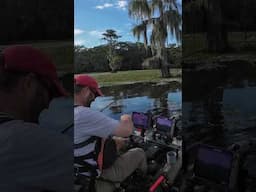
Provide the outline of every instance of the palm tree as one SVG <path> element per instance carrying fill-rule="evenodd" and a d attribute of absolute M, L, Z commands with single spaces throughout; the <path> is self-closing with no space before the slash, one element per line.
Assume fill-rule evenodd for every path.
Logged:
<path fill-rule="evenodd" d="M 149 41 L 150 43 L 153 59 L 158 61 L 162 72 L 162 77 L 170 77 L 169 66 L 167 59 L 167 52 L 166 47 L 168 38 L 170 34 L 175 37 L 178 42 L 180 41 L 181 37 L 181 16 L 178 10 L 177 4 L 176 0 L 131 0 L 129 3 L 129 16 L 137 21 L 138 24 L 132 29 L 134 36 L 139 40 L 141 36 L 143 36 L 145 49 L 149 49 L 148 48 Z M 151 31 L 150 37 L 148 38 L 149 31 Z"/>

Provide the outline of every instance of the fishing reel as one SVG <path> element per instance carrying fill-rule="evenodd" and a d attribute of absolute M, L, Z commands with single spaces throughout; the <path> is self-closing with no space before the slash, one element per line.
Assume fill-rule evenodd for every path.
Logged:
<path fill-rule="evenodd" d="M 159 144 L 166 145 L 172 145 L 173 140 L 178 137 L 180 137 L 176 134 L 178 133 L 177 128 L 177 119 L 174 117 L 169 117 L 161 115 L 154 115 L 150 112 L 145 113 L 139 112 L 133 112 L 132 115 L 132 120 L 134 124 L 135 129 L 133 134 L 132 137 L 139 137 L 140 143 L 145 142 L 155 142 Z M 131 140 L 133 141 L 136 139 L 134 138 Z"/>

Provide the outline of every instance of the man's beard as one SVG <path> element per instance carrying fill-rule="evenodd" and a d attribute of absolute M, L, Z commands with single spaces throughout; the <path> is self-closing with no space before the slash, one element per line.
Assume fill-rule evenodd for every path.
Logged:
<path fill-rule="evenodd" d="M 91 105 L 92 101 L 90 100 L 88 100 L 85 105 L 87 107 L 91 107 Z"/>
<path fill-rule="evenodd" d="M 95 100 L 91 98 L 91 94 L 88 99 L 87 97 L 83 98 L 85 99 L 85 105 L 83 106 L 87 107 L 91 107 L 91 103 Z"/>

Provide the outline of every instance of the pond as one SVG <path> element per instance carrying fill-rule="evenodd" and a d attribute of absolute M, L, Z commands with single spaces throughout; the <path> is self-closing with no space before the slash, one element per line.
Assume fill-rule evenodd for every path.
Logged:
<path fill-rule="evenodd" d="M 199 71 L 191 70 L 183 72 L 183 101 L 182 105 L 183 127 L 184 133 L 187 134 L 188 141 L 192 142 L 197 141 L 205 141 L 205 142 L 224 146 L 229 145 L 237 141 L 247 140 L 256 136 L 254 129 L 256 126 L 256 74 L 256 69 L 243 66 L 239 68 L 232 67 L 232 74 L 230 69 L 224 68 L 217 70 Z"/>
<path fill-rule="evenodd" d="M 105 97 L 99 97 L 92 103 L 91 107 L 95 110 L 101 111 L 107 115 L 113 118 L 118 120 L 122 114 L 130 114 L 135 111 L 138 112 L 146 112 L 150 110 L 156 111 L 165 115 L 174 115 L 181 112 L 181 104 L 182 100 L 181 95 L 181 84 L 177 82 L 168 82 L 164 83 L 138 83 L 126 85 L 118 85 L 107 87 L 102 87 L 101 89 Z"/>
<path fill-rule="evenodd" d="M 238 144 L 242 144 L 251 141 L 256 145 L 256 74 L 256 67 L 247 67 L 242 63 L 239 68 L 232 67 L 209 71 L 183 70 L 183 96 L 182 109 L 182 126 L 184 138 L 189 145 L 200 142 L 225 148 L 235 143 Z M 256 149 L 253 144 L 249 149 L 247 155 L 243 160 L 248 173 L 252 178 L 256 178 Z M 251 182 L 250 186 L 255 182 Z"/>

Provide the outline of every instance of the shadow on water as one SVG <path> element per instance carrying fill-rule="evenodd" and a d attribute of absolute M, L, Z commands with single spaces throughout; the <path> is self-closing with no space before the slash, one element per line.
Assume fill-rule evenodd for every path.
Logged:
<path fill-rule="evenodd" d="M 223 147 L 227 147 L 234 143 L 242 144 L 251 140 L 255 142 L 256 134 L 256 66 L 246 62 L 247 61 L 235 61 L 234 63 L 224 64 L 221 63 L 222 67 L 209 70 L 187 69 L 183 69 L 183 79 L 182 114 L 182 125 L 184 137 L 188 145 L 199 142 Z M 252 148 L 249 153 L 248 159 L 246 159 L 248 169 L 255 177 L 256 168 L 255 164 L 256 156 L 256 151 Z"/>
<path fill-rule="evenodd" d="M 119 119 L 122 114 L 130 114 L 134 111 L 141 112 L 146 112 L 149 110 L 158 111 L 156 112 L 161 113 L 164 115 L 171 115 L 181 112 L 181 84 L 177 82 L 172 82 L 168 83 L 140 83 L 125 85 L 118 85 L 109 87 L 105 87 L 101 88 L 102 92 L 104 93 L 104 97 L 98 97 L 92 104 L 92 108 L 96 110 L 101 111 L 107 115 L 115 119 Z"/>

